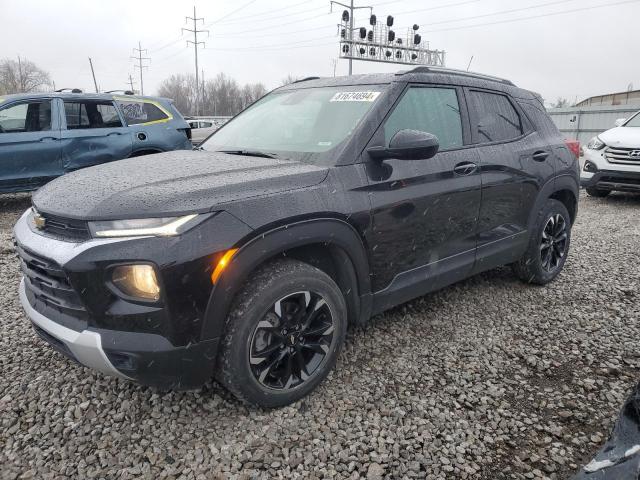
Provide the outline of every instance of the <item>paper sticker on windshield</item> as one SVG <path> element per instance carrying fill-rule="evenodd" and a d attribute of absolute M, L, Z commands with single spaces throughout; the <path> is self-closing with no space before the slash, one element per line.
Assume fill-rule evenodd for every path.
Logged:
<path fill-rule="evenodd" d="M 356 91 L 354 92 L 340 92 L 335 94 L 330 100 L 330 102 L 372 102 L 379 96 L 380 92 L 370 91 Z"/>

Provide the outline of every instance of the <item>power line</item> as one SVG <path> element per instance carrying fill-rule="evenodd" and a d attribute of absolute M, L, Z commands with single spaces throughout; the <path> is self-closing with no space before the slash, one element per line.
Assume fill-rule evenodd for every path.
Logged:
<path fill-rule="evenodd" d="M 207 25 L 205 26 L 210 26 L 216 24 L 242 10 L 252 4 L 256 2 L 258 0 L 250 0 L 250 1 L 246 3 L 229 13 L 223 16 Z"/>
<path fill-rule="evenodd" d="M 199 30 L 197 27 L 197 22 L 201 20 L 204 24 L 204 18 L 198 18 L 196 14 L 196 8 L 194 5 L 193 10 L 193 17 L 185 17 L 187 22 L 192 19 L 193 23 L 193 29 L 182 28 L 182 32 L 186 31 L 194 34 L 194 41 L 187 40 L 187 46 L 190 42 L 194 45 L 195 59 L 195 75 L 196 93 L 195 112 L 197 116 L 199 113 L 199 99 L 200 97 L 198 59 L 198 46 L 201 45 L 205 46 L 204 42 L 198 40 L 198 33 L 205 33 L 209 34 L 209 30 Z"/>
<path fill-rule="evenodd" d="M 459 30 L 487 26 L 523 21 L 534 19 L 583 11 L 591 10 L 608 7 L 639 2 L 640 0 L 626 0 L 607 4 L 576 8 L 562 11 L 517 18 L 515 19 L 507 19 L 498 21 L 481 23 L 477 24 L 455 27 L 450 27 L 441 29 L 427 30 L 428 33 L 448 31 Z"/>
<path fill-rule="evenodd" d="M 148 57 L 142 57 L 143 52 L 147 53 L 147 50 L 141 48 L 141 42 L 137 48 L 132 49 L 139 54 L 137 56 L 133 56 L 130 58 L 137 60 L 138 64 L 133 66 L 138 68 L 140 72 L 140 83 L 141 87 L 140 89 L 141 95 L 144 95 L 143 78 L 143 69 L 148 68 L 148 66 L 142 64 L 144 60 L 152 60 Z"/>
<path fill-rule="evenodd" d="M 555 1 L 524 7 L 479 15 L 475 15 L 466 17 L 460 17 L 453 19 L 434 22 L 423 24 L 427 26 L 432 25 L 436 25 L 476 19 L 505 14 L 513 13 L 555 5 L 571 2 L 578 1 L 576 0 L 557 0 Z M 413 12 L 400 12 L 403 13 L 415 13 Z"/>

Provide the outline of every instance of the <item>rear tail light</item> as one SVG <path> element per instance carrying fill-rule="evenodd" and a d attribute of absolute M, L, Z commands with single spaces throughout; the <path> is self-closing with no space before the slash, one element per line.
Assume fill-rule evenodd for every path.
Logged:
<path fill-rule="evenodd" d="M 565 139 L 565 143 L 568 149 L 573 153 L 577 160 L 580 156 L 580 142 L 576 140 L 573 140 Z"/>
<path fill-rule="evenodd" d="M 191 131 L 191 128 L 187 128 L 183 129 L 177 129 L 183 132 L 190 141 L 192 137 Z"/>

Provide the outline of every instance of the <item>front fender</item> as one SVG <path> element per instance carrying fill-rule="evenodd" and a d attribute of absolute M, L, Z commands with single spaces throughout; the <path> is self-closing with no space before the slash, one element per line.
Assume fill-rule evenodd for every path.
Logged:
<path fill-rule="evenodd" d="M 223 333 L 225 320 L 233 299 L 251 273 L 263 263 L 293 248 L 325 242 L 326 246 L 337 247 L 346 253 L 352 264 L 357 283 L 357 291 L 361 298 L 370 296 L 371 288 L 367 255 L 361 239 L 356 230 L 348 223 L 342 220 L 331 218 L 322 218 L 302 221 L 291 224 L 283 225 L 245 240 L 214 287 L 206 310 L 201 338 L 205 340 L 219 337 Z M 366 316 L 370 310 L 365 304 L 364 311 L 360 311 L 360 316 Z"/>

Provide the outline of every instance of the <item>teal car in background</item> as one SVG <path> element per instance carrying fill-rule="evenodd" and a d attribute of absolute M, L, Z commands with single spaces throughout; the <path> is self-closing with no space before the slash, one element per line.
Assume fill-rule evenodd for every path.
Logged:
<path fill-rule="evenodd" d="M 78 169 L 130 157 L 175 150 L 192 150 L 190 127 L 169 99 L 128 95 L 68 93 L 53 92 L 28 94 L 0 95 L 0 193 L 28 191 L 36 189 L 54 178 Z"/>

